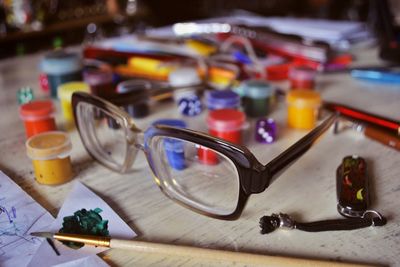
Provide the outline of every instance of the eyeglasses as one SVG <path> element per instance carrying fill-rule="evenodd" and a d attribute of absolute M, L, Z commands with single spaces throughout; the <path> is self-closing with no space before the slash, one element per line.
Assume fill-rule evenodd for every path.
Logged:
<path fill-rule="evenodd" d="M 154 176 L 155 182 L 166 195 L 177 202 L 195 211 L 214 218 L 229 220 L 237 219 L 240 215 L 250 194 L 263 192 L 274 178 L 290 164 L 310 148 L 314 143 L 336 120 L 336 115 L 332 115 L 313 130 L 266 165 L 261 164 L 247 148 L 203 133 L 187 129 L 158 124 L 151 126 L 143 132 L 134 123 L 133 119 L 123 110 L 103 99 L 84 93 L 73 93 L 72 102 L 76 124 L 84 145 L 91 156 L 105 166 L 115 171 L 123 173 L 131 169 L 138 151 L 142 150 L 145 154 Z M 210 156 L 213 160 L 208 160 L 204 158 Z"/>

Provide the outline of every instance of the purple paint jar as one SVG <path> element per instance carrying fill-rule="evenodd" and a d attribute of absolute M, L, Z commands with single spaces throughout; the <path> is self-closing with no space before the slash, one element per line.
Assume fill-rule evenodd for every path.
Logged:
<path fill-rule="evenodd" d="M 240 105 L 240 96 L 236 93 L 230 90 L 225 90 L 221 91 L 216 90 L 212 91 L 207 91 L 205 96 L 206 102 L 206 104 L 209 110 L 230 109 L 239 109 Z"/>
<path fill-rule="evenodd" d="M 113 81 L 113 73 L 109 71 L 93 69 L 89 69 L 89 70 L 84 71 L 83 76 L 84 81 L 90 86 L 90 90 L 91 94 L 101 97 L 106 98 L 115 94 L 115 87 Z"/>

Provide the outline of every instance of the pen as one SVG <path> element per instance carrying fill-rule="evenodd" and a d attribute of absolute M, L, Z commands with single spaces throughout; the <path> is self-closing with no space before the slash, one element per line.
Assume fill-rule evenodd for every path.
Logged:
<path fill-rule="evenodd" d="M 353 69 L 350 74 L 354 78 L 369 81 L 385 83 L 392 84 L 400 84 L 400 72 L 399 72 L 388 70 L 366 69 Z"/>
<path fill-rule="evenodd" d="M 322 107 L 328 110 L 336 112 L 339 112 L 341 116 L 354 120 L 372 125 L 381 128 L 385 129 L 387 132 L 391 133 L 396 136 L 400 136 L 400 122 L 374 114 L 361 110 L 351 107 L 332 102 L 324 102 Z"/>
<path fill-rule="evenodd" d="M 305 259 L 293 258 L 277 256 L 271 256 L 249 253 L 237 252 L 195 247 L 176 245 L 157 243 L 142 241 L 114 239 L 110 237 L 70 234 L 42 232 L 35 232 L 30 235 L 45 238 L 52 238 L 61 241 L 69 241 L 83 243 L 89 245 L 122 249 L 146 253 L 156 253 L 177 256 L 195 257 L 206 260 L 213 260 L 245 263 L 251 265 L 280 266 L 284 267 L 287 266 L 319 266 L 323 267 L 346 266 L 372 266 L 370 265 L 353 264 L 328 261 Z"/>

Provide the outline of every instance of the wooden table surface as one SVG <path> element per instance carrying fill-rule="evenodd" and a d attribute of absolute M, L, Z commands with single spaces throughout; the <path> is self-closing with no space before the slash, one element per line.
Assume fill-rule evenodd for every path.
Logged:
<path fill-rule="evenodd" d="M 135 164 L 135 172 L 124 175 L 110 171 L 93 160 L 84 149 L 76 131 L 72 129 L 70 133 L 73 144 L 72 158 L 76 181 L 80 180 L 105 200 L 138 235 L 140 240 L 264 254 L 335 261 L 375 264 L 387 266 L 400 266 L 400 155 L 397 151 L 365 138 L 359 133 L 349 130 L 338 135 L 328 134 L 314 147 L 295 163 L 262 193 L 251 196 L 241 217 L 235 221 L 226 221 L 209 218 L 182 207 L 166 197 L 158 188 L 142 154 Z M 23 124 L 19 117 L 16 93 L 21 86 L 32 86 L 37 98 L 45 98 L 44 94 L 40 92 L 38 82 L 39 69 L 38 65 L 43 53 L 0 61 L 0 168 L 55 217 L 71 188 L 72 182 L 58 186 L 46 186 L 35 183 L 32 165 L 25 152 L 25 134 Z M 369 173 L 371 183 L 372 207 L 388 217 L 388 224 L 383 227 L 346 231 L 311 233 L 296 230 L 290 231 L 279 230 L 269 235 L 261 235 L 258 223 L 261 216 L 279 212 L 291 214 L 301 221 L 308 221 L 341 218 L 336 209 L 336 195 L 335 172 L 343 157 L 352 154 L 356 154 L 365 158 L 370 168 Z M 335 101 L 399 120 L 400 116 L 400 86 L 371 84 L 354 80 L 347 74 L 318 75 L 317 86 L 325 100 Z M 111 266 L 232 266 L 234 262 L 210 262 L 195 258 L 169 256 L 113 250 L 109 250 L 99 255 Z M 245 143 L 262 163 L 266 163 L 307 132 L 286 128 L 286 111 L 284 103 L 280 103 L 270 115 L 277 121 L 279 128 L 278 140 L 272 145 L 256 144 L 251 138 Z M 143 129 L 157 118 L 179 117 L 174 105 L 166 103 L 152 108 L 151 116 L 136 122 Z M 377 63 L 376 50 L 358 51 L 358 64 Z M 204 111 L 202 116 L 188 121 L 191 125 L 200 130 L 204 130 Z M 57 124 L 62 130 L 63 122 L 58 105 Z"/>

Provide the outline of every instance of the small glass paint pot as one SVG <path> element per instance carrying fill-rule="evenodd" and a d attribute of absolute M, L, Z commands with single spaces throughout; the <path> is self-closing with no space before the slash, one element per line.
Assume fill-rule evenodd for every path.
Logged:
<path fill-rule="evenodd" d="M 313 90 L 315 87 L 315 79 L 317 72 L 313 69 L 309 67 L 305 66 L 292 66 L 289 71 L 289 75 L 290 85 L 292 90 Z"/>
<path fill-rule="evenodd" d="M 82 64 L 80 56 L 76 53 L 72 53 L 60 50 L 47 54 L 41 62 L 41 71 L 47 76 L 47 80 L 50 90 L 52 98 L 57 98 L 58 86 L 67 82 L 74 81 L 80 81 L 82 78 Z"/>
<path fill-rule="evenodd" d="M 164 147 L 169 165 L 176 170 L 182 170 L 186 168 L 185 156 L 184 147 L 184 142 L 173 138 L 165 138 L 163 142 L 164 142 Z M 153 126 L 159 124 L 171 126 L 179 128 L 185 128 L 187 127 L 186 123 L 182 120 L 176 119 L 161 119 L 152 123 Z"/>
<path fill-rule="evenodd" d="M 98 69 L 90 69 L 83 72 L 83 78 L 84 82 L 88 84 L 90 87 L 90 93 L 92 94 L 106 99 L 111 95 L 115 94 L 115 87 L 113 81 L 113 74 L 111 71 L 107 71 Z"/>
<path fill-rule="evenodd" d="M 207 91 L 205 95 L 206 104 L 208 109 L 210 110 L 227 109 L 239 109 L 240 105 L 240 96 L 236 93 L 230 90 L 215 90 L 211 91 Z"/>
<path fill-rule="evenodd" d="M 214 110 L 209 112 L 207 119 L 207 123 L 209 134 L 211 135 L 225 140 L 237 144 L 241 144 L 242 140 L 242 134 L 241 134 L 246 118 L 245 114 L 239 110 L 229 109 L 221 109 L 219 110 Z M 214 165 L 218 163 L 218 161 L 216 153 L 205 148 L 201 147 L 198 150 L 198 157 L 201 162 L 205 164 Z"/>
<path fill-rule="evenodd" d="M 19 111 L 20 117 L 24 122 L 26 134 L 27 138 L 40 133 L 49 131 L 53 131 L 57 130 L 55 121 L 54 116 L 54 108 L 53 104 L 51 100 L 34 100 L 34 101 L 21 105 Z"/>
<path fill-rule="evenodd" d="M 61 107 L 64 118 L 66 122 L 66 127 L 69 128 L 74 125 L 74 119 L 71 101 L 72 101 L 72 94 L 75 92 L 84 92 L 89 93 L 90 89 L 88 84 L 84 82 L 70 82 L 62 84 L 58 88 L 58 96 L 61 102 Z"/>
<path fill-rule="evenodd" d="M 175 101 L 178 105 L 179 111 L 182 115 L 189 116 L 195 116 L 201 113 L 202 109 L 201 102 L 196 89 L 192 86 L 201 84 L 201 79 L 196 69 L 194 68 L 185 67 L 183 68 L 179 68 L 173 71 L 169 75 L 168 80 L 171 87 L 177 87 L 182 88 L 174 91 L 173 96 Z"/>
<path fill-rule="evenodd" d="M 321 105 L 321 98 L 319 93 L 314 91 L 299 90 L 289 91 L 286 97 L 288 108 L 288 125 L 293 128 L 302 129 L 311 129 L 315 127 L 318 116 L 318 112 Z"/>
<path fill-rule="evenodd" d="M 140 80 L 128 80 L 118 84 L 116 91 L 117 94 L 112 97 L 111 101 L 119 106 L 123 107 L 133 118 L 141 118 L 145 117 L 150 113 L 149 100 L 149 96 L 134 97 L 138 95 L 143 94 L 152 89 L 151 83 L 146 81 Z M 129 99 L 136 100 L 131 102 Z"/>
<path fill-rule="evenodd" d="M 26 142 L 27 155 L 32 160 L 36 181 L 41 184 L 52 185 L 62 184 L 71 180 L 73 175 L 70 157 L 70 154 L 72 147 L 69 137 L 66 133 L 59 131 L 52 131 L 39 134 L 31 137 Z"/>
<path fill-rule="evenodd" d="M 261 117 L 265 116 L 269 113 L 270 109 L 273 92 L 272 86 L 268 82 L 261 80 L 248 80 L 241 83 L 235 90 L 238 94 L 242 96 L 242 102 L 244 110 L 247 116 L 252 117 Z"/>

